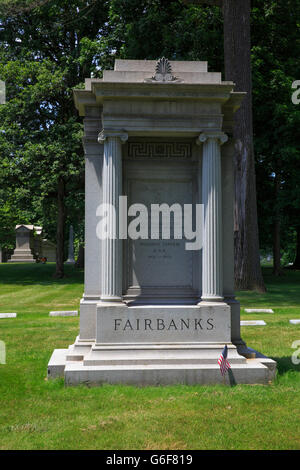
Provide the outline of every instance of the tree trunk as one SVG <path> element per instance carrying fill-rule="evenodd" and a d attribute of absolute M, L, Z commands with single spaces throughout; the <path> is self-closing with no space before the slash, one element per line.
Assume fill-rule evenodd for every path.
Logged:
<path fill-rule="evenodd" d="M 64 232 L 65 224 L 65 185 L 64 180 L 60 177 L 58 181 L 57 198 L 57 232 L 56 241 L 57 245 L 56 250 L 56 271 L 54 275 L 55 278 L 64 278 L 64 244 L 65 236 Z"/>
<path fill-rule="evenodd" d="M 281 221 L 280 216 L 280 211 L 278 202 L 280 187 L 280 176 L 277 171 L 274 180 L 274 200 L 275 208 L 274 212 L 273 233 L 273 274 L 276 276 L 280 276 L 282 273 L 281 267 L 280 240 Z"/>
<path fill-rule="evenodd" d="M 251 0 L 184 0 L 184 4 L 201 4 L 223 6 L 224 31 L 225 79 L 236 84 L 235 91 L 247 91 L 247 96 L 235 116 L 235 126 L 234 137 L 236 141 L 235 154 L 235 279 L 236 288 L 254 290 L 265 292 L 265 288 L 260 265 L 256 194 L 255 165 L 253 143 L 252 96 L 251 61 L 251 39 L 250 26 Z"/>
<path fill-rule="evenodd" d="M 275 276 L 279 276 L 282 274 L 281 265 L 280 244 L 280 230 L 281 226 L 280 219 L 276 218 L 273 225 L 273 273 Z"/>
<path fill-rule="evenodd" d="M 246 289 L 264 292 L 265 288 L 260 265 L 256 193 L 255 168 L 253 141 L 251 57 L 250 20 L 251 4 L 250 0 L 223 0 L 224 28 L 225 79 L 236 84 L 235 91 L 246 91 L 247 95 L 243 101 L 241 108 L 236 112 L 234 133 L 235 143 L 235 227 L 235 280 L 237 289 Z"/>
<path fill-rule="evenodd" d="M 293 269 L 300 269 L 300 227 L 299 225 L 296 229 L 297 234 L 296 247 L 296 256 L 294 262 L 292 266 Z"/>

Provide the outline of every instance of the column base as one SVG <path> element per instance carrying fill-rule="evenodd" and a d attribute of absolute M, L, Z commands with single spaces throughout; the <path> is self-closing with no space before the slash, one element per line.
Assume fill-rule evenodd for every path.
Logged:
<path fill-rule="evenodd" d="M 101 296 L 100 303 L 111 304 L 123 304 L 123 298 L 118 296 L 114 296 L 108 297 Z"/>
<path fill-rule="evenodd" d="M 224 302 L 224 297 L 218 296 L 211 297 L 207 297 L 203 296 L 202 298 L 201 296 L 201 301 L 197 304 L 200 305 L 203 303 L 215 303 Z"/>

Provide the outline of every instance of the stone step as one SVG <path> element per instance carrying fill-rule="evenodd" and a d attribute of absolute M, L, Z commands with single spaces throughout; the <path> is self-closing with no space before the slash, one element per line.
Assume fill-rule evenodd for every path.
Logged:
<path fill-rule="evenodd" d="M 203 347 L 192 349 L 175 349 L 171 347 L 167 349 L 145 349 L 141 347 L 138 349 L 130 349 L 124 350 L 123 348 L 115 349 L 106 348 L 101 350 L 94 348 L 84 358 L 83 364 L 86 366 L 102 365 L 159 364 L 217 364 L 218 359 L 224 347 L 210 349 Z M 236 349 L 228 349 L 228 360 L 230 363 L 241 364 L 246 363 L 246 359 L 238 354 Z"/>
<path fill-rule="evenodd" d="M 256 362 L 251 364 L 251 360 L 247 360 L 246 364 L 237 364 L 233 365 L 229 372 L 223 377 L 220 372 L 219 364 L 203 364 L 199 365 L 189 364 L 144 365 L 92 366 L 85 366 L 79 363 L 68 363 L 65 368 L 64 376 L 66 385 L 75 385 L 80 383 L 91 384 L 123 384 L 145 386 L 154 386 L 178 384 L 194 385 L 197 384 L 203 385 L 212 384 L 268 384 L 272 378 L 268 367 L 260 363 Z"/>
<path fill-rule="evenodd" d="M 22 262 L 27 263 L 36 263 L 36 260 L 33 258 L 19 258 L 15 257 L 17 258 L 12 258 L 7 261 L 10 262 L 14 262 L 18 263 Z"/>

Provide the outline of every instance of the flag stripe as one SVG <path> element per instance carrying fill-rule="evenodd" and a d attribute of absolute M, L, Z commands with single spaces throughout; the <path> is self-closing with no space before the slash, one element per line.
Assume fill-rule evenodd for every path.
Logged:
<path fill-rule="evenodd" d="M 227 346 L 225 346 L 218 360 L 218 364 L 220 367 L 220 371 L 222 375 L 223 376 L 224 376 L 228 369 L 231 368 L 231 367 L 228 361 L 227 360 Z"/>

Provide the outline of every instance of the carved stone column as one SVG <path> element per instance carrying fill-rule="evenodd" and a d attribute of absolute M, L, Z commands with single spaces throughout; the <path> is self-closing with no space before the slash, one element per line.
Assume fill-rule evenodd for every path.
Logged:
<path fill-rule="evenodd" d="M 119 197 L 122 193 L 122 144 L 128 139 L 128 135 L 124 132 L 110 131 L 103 130 L 99 135 L 98 141 L 104 144 L 104 150 L 102 180 L 103 200 L 103 207 L 107 207 L 107 227 L 108 236 L 102 240 L 102 276 L 101 301 L 106 302 L 122 302 L 122 241 L 119 237 Z"/>
<path fill-rule="evenodd" d="M 221 170 L 221 157 L 220 146 L 228 140 L 227 135 L 221 132 L 210 133 L 209 132 L 200 134 L 198 140 L 198 144 L 203 143 L 202 180 L 202 202 L 204 206 L 203 248 L 202 265 L 202 293 L 201 300 L 207 302 L 223 301 L 223 281 L 222 248 L 222 203 Z"/>

